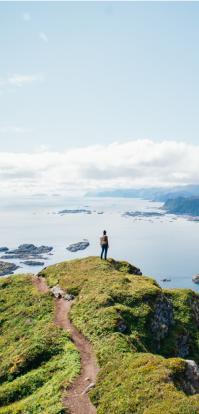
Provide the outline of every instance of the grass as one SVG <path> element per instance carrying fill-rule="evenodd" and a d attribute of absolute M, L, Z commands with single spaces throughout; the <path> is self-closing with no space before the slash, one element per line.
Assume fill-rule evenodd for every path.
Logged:
<path fill-rule="evenodd" d="M 61 399 L 63 387 L 64 389 L 73 381 L 75 376 L 79 373 L 80 367 L 79 355 L 66 332 L 56 327 L 53 321 L 54 317 L 54 306 L 52 298 L 49 294 L 40 294 L 33 285 L 32 280 L 30 276 L 19 275 L 0 280 L 0 394 L 0 414 L 60 414 L 64 412 Z"/>
<path fill-rule="evenodd" d="M 181 338 L 187 335 L 189 343 L 189 350 L 187 358 L 199 361 L 199 338 L 198 329 L 199 323 L 197 313 L 199 309 L 199 296 L 188 290 L 162 290 L 153 279 L 143 276 L 133 275 L 134 267 L 125 262 L 117 262 L 112 259 L 104 262 L 94 256 L 83 259 L 66 262 L 51 266 L 41 272 L 51 286 L 58 283 L 61 287 L 76 295 L 76 300 L 71 312 L 71 319 L 76 326 L 92 343 L 101 367 L 96 387 L 91 393 L 92 398 L 97 407 L 97 414 L 155 414 L 164 413 L 195 414 L 199 412 L 199 396 L 187 396 L 183 391 L 181 385 L 181 379 L 184 375 L 186 364 L 182 358 L 177 358 Z M 160 302 L 171 308 L 173 321 L 165 335 L 158 339 L 158 332 L 152 331 L 152 325 Z"/>

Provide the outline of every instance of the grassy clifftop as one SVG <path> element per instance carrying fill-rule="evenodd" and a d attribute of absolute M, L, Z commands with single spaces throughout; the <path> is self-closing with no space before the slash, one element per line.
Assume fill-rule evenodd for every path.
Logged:
<path fill-rule="evenodd" d="M 127 414 L 136 413 L 140 414 L 175 413 L 191 414 L 199 412 L 199 396 L 187 373 L 187 364 L 184 358 L 199 361 L 199 296 L 190 290 L 162 290 L 154 280 L 144 276 L 135 276 L 136 268 L 125 262 L 117 262 L 111 259 L 106 262 L 94 257 L 62 263 L 47 268 L 41 273 L 51 286 L 58 284 L 69 292 L 78 296 L 71 312 L 71 320 L 93 344 L 101 367 L 97 385 L 92 393 L 93 400 L 97 407 L 98 414 Z"/>
<path fill-rule="evenodd" d="M 67 334 L 53 324 L 54 314 L 54 306 L 53 301 L 50 295 L 38 293 L 36 289 L 33 285 L 31 276 L 14 276 L 0 280 L 0 401 L 0 414 L 60 414 L 64 412 L 61 397 L 62 388 L 67 386 L 79 372 L 80 366 L 79 355 Z"/>

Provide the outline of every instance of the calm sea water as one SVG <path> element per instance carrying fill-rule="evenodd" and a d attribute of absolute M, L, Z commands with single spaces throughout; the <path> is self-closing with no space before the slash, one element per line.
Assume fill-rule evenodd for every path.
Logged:
<path fill-rule="evenodd" d="M 30 200 L 22 204 L 9 205 L 1 204 L 0 211 L 0 246 L 6 246 L 10 248 L 14 248 L 23 243 L 33 243 L 37 245 L 50 245 L 54 247 L 53 256 L 49 256 L 49 260 L 45 260 L 45 266 L 65 260 L 93 255 L 100 255 L 99 238 L 103 229 L 107 229 L 110 245 L 109 256 L 121 260 L 127 260 L 139 267 L 145 275 L 155 278 L 161 286 L 176 288 L 191 288 L 199 292 L 199 285 L 192 283 L 192 276 L 199 272 L 199 223 L 189 221 L 183 218 L 177 218 L 173 216 L 165 216 L 161 218 L 134 218 L 121 216 L 125 211 L 132 210 L 150 211 L 159 209 L 162 204 L 136 199 L 115 199 L 86 198 L 76 199 L 68 198 L 67 200 L 56 199 L 52 202 L 38 200 L 34 201 Z M 87 250 L 71 253 L 65 249 L 69 244 L 77 242 L 87 238 L 91 244 Z M 92 214 L 70 214 L 62 216 L 56 214 L 59 210 L 85 208 L 92 210 Z M 16 273 L 32 272 L 36 273 L 42 268 L 25 266 L 14 260 L 16 264 L 22 266 Z M 162 278 L 170 278 L 172 282 L 162 283 Z M 102 210 L 105 214 L 96 214 Z"/>

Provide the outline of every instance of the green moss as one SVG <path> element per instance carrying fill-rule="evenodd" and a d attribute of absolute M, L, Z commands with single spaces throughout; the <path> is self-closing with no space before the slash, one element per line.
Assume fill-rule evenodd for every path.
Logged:
<path fill-rule="evenodd" d="M 49 294 L 40 294 L 33 285 L 32 280 L 30 276 L 13 276 L 0 281 L 0 300 L 1 304 L 0 313 L 0 351 L 0 413 L 25 414 L 35 414 L 39 413 L 54 414 L 61 414 L 63 411 L 63 406 L 61 400 L 61 391 L 63 386 L 66 388 L 78 373 L 80 368 L 79 355 L 66 332 L 55 326 L 54 321 L 54 306 L 52 298 Z"/>

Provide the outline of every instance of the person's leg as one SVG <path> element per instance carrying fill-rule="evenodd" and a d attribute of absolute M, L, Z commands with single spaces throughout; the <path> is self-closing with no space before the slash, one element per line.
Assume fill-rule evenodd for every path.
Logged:
<path fill-rule="evenodd" d="M 103 259 L 104 247 L 102 244 L 101 249 L 101 259 Z"/>
<path fill-rule="evenodd" d="M 107 260 L 107 256 L 108 246 L 105 246 L 105 260 Z"/>

